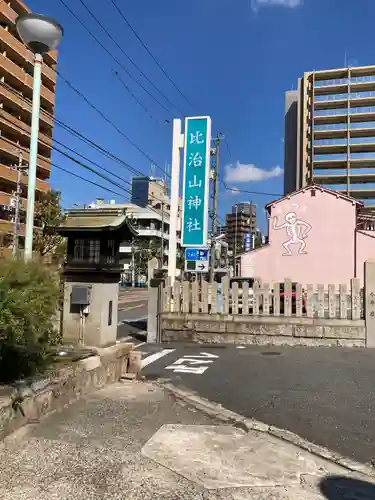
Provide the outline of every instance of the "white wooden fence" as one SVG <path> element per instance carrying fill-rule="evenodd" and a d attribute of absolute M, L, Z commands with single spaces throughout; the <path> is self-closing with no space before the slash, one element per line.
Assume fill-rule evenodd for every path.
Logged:
<path fill-rule="evenodd" d="M 163 296 L 163 312 L 206 314 L 300 317 L 338 319 L 363 319 L 363 292 L 358 278 L 351 279 L 350 287 L 344 284 L 337 286 L 332 284 L 326 285 L 320 284 L 316 285 L 308 284 L 305 289 L 299 284 L 293 284 L 289 279 L 282 283 L 268 284 L 256 279 L 252 289 L 247 282 L 240 284 L 233 282 L 230 288 L 228 278 L 224 278 L 221 284 L 203 282 L 175 282 L 173 287 L 167 285 L 164 289 Z"/>

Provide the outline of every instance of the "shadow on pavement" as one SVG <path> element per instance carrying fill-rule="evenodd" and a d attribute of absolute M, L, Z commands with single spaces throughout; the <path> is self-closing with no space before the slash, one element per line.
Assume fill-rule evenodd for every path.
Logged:
<path fill-rule="evenodd" d="M 128 320 L 124 320 L 118 328 L 117 335 L 117 339 L 122 338 L 130 335 L 141 342 L 145 342 L 147 335 L 147 320 L 140 320 L 134 321 Z"/>
<path fill-rule="evenodd" d="M 320 490 L 327 500 L 375 500 L 375 484 L 368 483 L 368 482 L 343 476 L 329 476 L 320 481 Z"/>
<path fill-rule="evenodd" d="M 147 320 L 140 320 L 136 321 L 126 321 L 126 324 L 131 327 L 134 328 L 139 331 L 147 331 Z"/>

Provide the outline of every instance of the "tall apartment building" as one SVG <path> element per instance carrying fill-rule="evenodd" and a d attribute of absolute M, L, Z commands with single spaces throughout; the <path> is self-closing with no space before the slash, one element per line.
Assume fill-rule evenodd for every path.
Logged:
<path fill-rule="evenodd" d="M 34 56 L 19 39 L 15 26 L 17 16 L 31 12 L 21 0 L 0 1 L 0 236 L 13 234 L 14 201 L 13 194 L 16 190 L 17 172 L 13 167 L 18 164 L 20 152 L 22 152 L 24 165 L 28 165 L 31 124 L 31 105 L 33 82 L 33 64 Z M 56 74 L 55 67 L 57 60 L 57 52 L 52 52 L 44 56 L 42 71 L 41 104 L 40 129 L 39 137 L 36 191 L 36 199 L 44 192 L 48 191 L 50 186 L 51 156 L 53 120 L 55 97 Z M 20 227 L 21 246 L 23 241 L 28 179 L 26 175 L 22 175 Z"/>
<path fill-rule="evenodd" d="M 369 208 L 375 201 L 375 66 L 367 66 L 308 72 L 299 80 L 298 91 L 286 92 L 284 190 L 286 194 L 312 183 L 319 184 L 364 201 Z"/>
<path fill-rule="evenodd" d="M 168 184 L 164 179 L 145 176 L 141 176 L 139 177 L 133 177 L 132 182 L 132 190 L 131 203 L 132 203 L 141 207 L 152 207 L 157 209 L 161 209 L 163 203 L 163 208 L 168 214 L 170 211 L 170 200 L 168 196 Z"/>
<path fill-rule="evenodd" d="M 256 232 L 256 205 L 252 204 L 249 202 L 243 202 L 232 206 L 232 212 L 226 215 L 226 239 L 230 251 L 234 250 L 235 246 L 237 246 L 237 250 L 244 247 L 245 238 L 249 233 L 253 236 Z"/>

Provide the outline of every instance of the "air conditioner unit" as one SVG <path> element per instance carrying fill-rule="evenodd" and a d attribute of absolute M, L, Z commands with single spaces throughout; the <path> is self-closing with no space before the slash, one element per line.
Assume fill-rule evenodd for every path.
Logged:
<path fill-rule="evenodd" d="M 15 198 L 10 198 L 10 206 L 12 207 L 16 207 L 17 201 Z"/>

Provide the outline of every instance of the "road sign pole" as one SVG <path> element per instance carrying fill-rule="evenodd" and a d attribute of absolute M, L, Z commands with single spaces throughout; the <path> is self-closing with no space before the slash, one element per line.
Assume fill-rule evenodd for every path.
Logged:
<path fill-rule="evenodd" d="M 169 237 L 168 268 L 168 276 L 173 286 L 176 274 L 177 242 L 178 210 L 179 202 L 180 163 L 180 149 L 183 148 L 184 141 L 184 137 L 181 132 L 182 123 L 180 119 L 173 119 L 173 138 L 172 149 L 171 194 L 170 225 Z"/>

